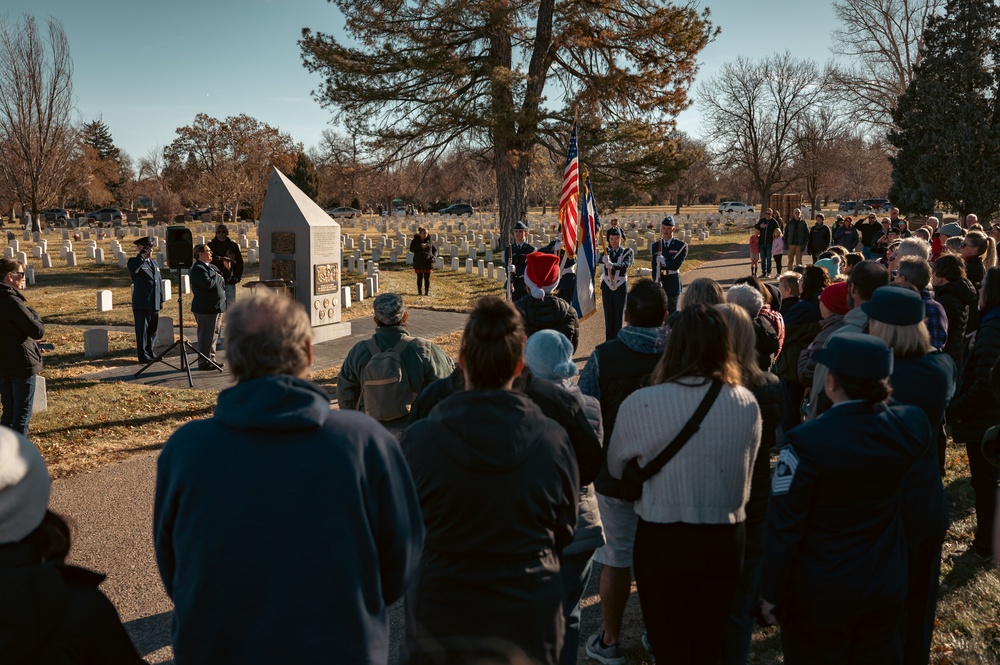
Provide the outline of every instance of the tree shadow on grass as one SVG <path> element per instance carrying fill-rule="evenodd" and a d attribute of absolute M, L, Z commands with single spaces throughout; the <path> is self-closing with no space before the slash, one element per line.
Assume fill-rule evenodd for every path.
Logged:
<path fill-rule="evenodd" d="M 109 428 L 126 426 L 139 427 L 148 424 L 161 422 L 172 417 L 188 417 L 193 418 L 206 417 L 214 413 L 215 404 L 202 408 L 153 414 L 144 417 L 113 421 L 105 421 L 68 426 L 39 432 L 40 435 L 51 435 L 76 432 L 103 431 Z M 139 451 L 147 449 L 143 447 L 133 449 Z"/>

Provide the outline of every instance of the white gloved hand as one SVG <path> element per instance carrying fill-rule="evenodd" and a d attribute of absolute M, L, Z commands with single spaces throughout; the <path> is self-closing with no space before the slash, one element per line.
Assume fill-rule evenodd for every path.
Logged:
<path fill-rule="evenodd" d="M 666 265 L 666 260 L 664 256 L 660 255 L 658 258 L 658 262 L 661 267 L 665 267 Z"/>
<path fill-rule="evenodd" d="M 508 266 L 507 270 L 509 275 L 515 275 L 516 273 L 515 268 L 513 264 L 508 264 Z"/>
<path fill-rule="evenodd" d="M 605 255 L 603 260 L 604 264 L 608 269 L 612 269 L 612 263 L 607 255 Z"/>

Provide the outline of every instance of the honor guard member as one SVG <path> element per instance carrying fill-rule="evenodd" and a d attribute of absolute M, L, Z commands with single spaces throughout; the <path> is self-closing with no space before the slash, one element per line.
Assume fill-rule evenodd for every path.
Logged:
<path fill-rule="evenodd" d="M 601 283 L 601 289 L 605 321 L 606 341 L 615 339 L 623 325 L 624 312 L 628 288 L 627 275 L 634 258 L 632 250 L 623 247 L 623 235 L 620 228 L 612 227 L 606 232 L 608 247 L 599 260 L 604 267 Z"/>
<path fill-rule="evenodd" d="M 651 245 L 653 275 L 656 282 L 660 283 L 668 297 L 668 312 L 672 314 L 677 311 L 678 300 L 683 291 L 680 276 L 680 268 L 686 257 L 688 249 L 686 243 L 674 237 L 676 223 L 671 215 L 667 215 L 661 223 L 661 239 Z"/>
<path fill-rule="evenodd" d="M 504 263 L 506 267 L 512 294 L 511 301 L 516 302 L 528 294 L 524 281 L 527 255 L 537 251 L 535 247 L 526 242 L 528 227 L 524 222 L 519 220 L 515 223 L 513 231 L 515 242 L 509 245 L 504 254 Z"/>
<path fill-rule="evenodd" d="M 154 359 L 153 345 L 158 323 L 158 313 L 162 306 L 163 299 L 161 274 L 156 262 L 151 259 L 152 240 L 148 237 L 141 237 L 134 241 L 138 251 L 138 255 L 128 260 L 127 267 L 133 284 L 132 297 L 132 305 L 135 329 L 137 356 L 140 363 L 148 363 Z"/>
<path fill-rule="evenodd" d="M 559 257 L 561 266 L 560 273 L 560 279 L 554 294 L 567 302 L 571 304 L 576 287 L 576 259 L 568 255 L 562 248 L 561 238 L 557 238 L 536 251 L 542 253 L 553 254 Z"/>
<path fill-rule="evenodd" d="M 824 388 L 833 405 L 819 417 L 788 432 L 772 478 L 761 583 L 762 616 L 768 623 L 780 622 L 785 664 L 902 663 L 902 646 L 899 635 L 907 592 L 907 546 L 899 499 L 906 475 L 931 443 L 931 425 L 920 407 L 886 403 L 893 366 L 892 351 L 882 339 L 855 332 L 830 337 L 825 348 L 814 351 L 815 360 L 829 369 Z"/>

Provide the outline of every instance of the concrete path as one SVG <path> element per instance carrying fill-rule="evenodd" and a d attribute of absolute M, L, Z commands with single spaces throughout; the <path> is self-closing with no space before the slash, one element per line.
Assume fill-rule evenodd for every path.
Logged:
<path fill-rule="evenodd" d="M 172 606 L 163 589 L 158 574 L 152 547 L 152 512 L 157 452 L 139 454 L 127 460 L 92 472 L 58 480 L 54 483 L 51 504 L 53 509 L 70 518 L 74 528 L 74 544 L 69 561 L 108 574 L 102 588 L 115 605 L 141 655 L 151 663 L 172 663 L 169 635 Z M 370 319 L 353 321 L 353 334 L 349 337 L 320 344 L 315 347 L 314 371 L 338 366 L 355 342 L 370 335 L 374 325 Z M 462 329 L 467 315 L 459 313 L 411 310 L 408 328 L 413 335 L 434 337 Z M 697 277 L 712 277 L 725 286 L 748 272 L 747 258 L 740 252 L 734 252 L 686 273 L 686 283 Z M 577 360 L 583 363 L 596 345 L 604 341 L 603 315 L 598 311 L 583 322 Z M 585 637 L 599 628 L 600 618 L 597 596 L 597 571 L 585 596 L 582 633 Z M 145 383 L 187 388 L 186 374 L 165 368 L 151 368 L 139 379 Z M 193 371 L 196 388 L 220 390 L 232 384 L 229 373 Z M 395 606 L 390 614 L 393 629 L 390 662 L 397 663 L 402 611 Z M 131 380 L 139 366 L 109 370 L 87 377 L 103 380 Z"/>

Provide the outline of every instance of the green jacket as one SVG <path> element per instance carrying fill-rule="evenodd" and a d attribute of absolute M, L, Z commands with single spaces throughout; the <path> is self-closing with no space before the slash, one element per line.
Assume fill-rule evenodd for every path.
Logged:
<path fill-rule="evenodd" d="M 441 348 L 429 340 L 415 337 L 403 350 L 401 354 L 405 377 L 414 393 L 418 394 L 428 384 L 440 378 L 448 377 L 454 369 L 454 363 Z M 337 393 L 339 408 L 345 410 L 364 410 L 362 395 L 361 377 L 367 364 L 372 356 L 366 340 L 361 340 L 353 347 L 343 362 L 338 378 Z M 404 326 L 381 326 L 376 328 L 374 338 L 379 349 L 383 351 L 392 348 L 403 335 L 409 335 Z"/>

